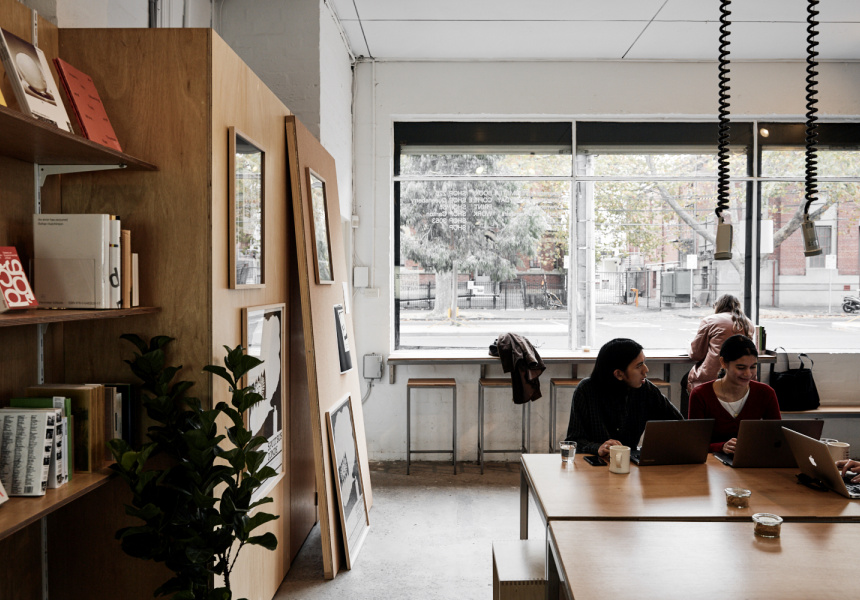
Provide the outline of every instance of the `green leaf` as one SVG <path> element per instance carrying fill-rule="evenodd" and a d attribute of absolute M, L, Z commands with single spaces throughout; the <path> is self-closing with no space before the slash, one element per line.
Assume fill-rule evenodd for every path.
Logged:
<path fill-rule="evenodd" d="M 268 532 L 260 536 L 250 537 L 247 542 L 249 544 L 261 546 L 269 550 L 275 550 L 277 547 L 277 538 L 273 533 Z"/>
<path fill-rule="evenodd" d="M 267 513 L 258 512 L 247 519 L 244 529 L 245 533 L 249 533 L 259 526 L 272 521 L 277 520 L 280 516 Z"/>
<path fill-rule="evenodd" d="M 122 334 L 119 338 L 128 341 L 134 345 L 138 349 L 141 354 L 145 354 L 148 350 L 148 347 L 144 341 L 138 335 L 134 334 Z"/>

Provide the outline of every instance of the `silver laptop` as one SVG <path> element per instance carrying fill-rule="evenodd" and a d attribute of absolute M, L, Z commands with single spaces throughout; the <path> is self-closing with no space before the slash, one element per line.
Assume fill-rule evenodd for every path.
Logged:
<path fill-rule="evenodd" d="M 854 499 L 860 499 L 860 484 L 846 484 L 825 443 L 788 429 L 784 427 L 783 431 L 799 468 L 803 474 L 812 479 L 820 482 L 832 490 L 846 497 Z"/>
<path fill-rule="evenodd" d="M 711 436 L 715 419 L 698 419 L 697 420 L 669 421 L 648 421 L 645 427 L 642 444 L 639 450 L 631 451 L 631 461 L 640 466 L 648 466 L 704 463 L 707 458 Z"/>
<path fill-rule="evenodd" d="M 744 420 L 740 422 L 736 450 L 733 455 L 720 452 L 715 454 L 716 458 L 725 464 L 737 468 L 788 468 L 798 466 L 782 432 L 783 426 L 817 440 L 821 437 L 824 421 L 819 419 L 798 419 L 785 421 L 781 420 Z"/>

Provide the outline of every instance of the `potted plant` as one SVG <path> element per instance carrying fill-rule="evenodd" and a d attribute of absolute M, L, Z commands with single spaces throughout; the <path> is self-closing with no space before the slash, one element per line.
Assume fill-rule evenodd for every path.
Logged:
<path fill-rule="evenodd" d="M 269 496 L 253 502 L 250 495 L 267 479 L 277 474 L 271 467 L 262 466 L 266 453 L 258 449 L 266 438 L 252 435 L 245 427 L 245 412 L 262 398 L 252 387 L 241 387 L 243 375 L 263 361 L 245 354 L 241 345 L 231 349 L 227 345 L 224 366 L 208 365 L 203 369 L 226 381 L 232 393 L 232 403 L 220 402 L 212 409 L 204 409 L 199 399 L 186 396 L 192 381 L 172 381 L 182 367 L 167 366 L 165 349 L 174 338 L 156 335 L 147 343 L 136 334 L 121 335 L 136 347 L 134 360 L 125 360 L 139 379 L 146 413 L 155 424 L 147 428 L 149 441 L 137 451 L 122 439 L 112 439 L 109 445 L 116 463 L 110 466 L 128 485 L 132 493 L 132 503 L 126 507 L 127 514 L 141 520 L 141 524 L 121 529 L 116 534 L 125 552 L 132 556 L 164 563 L 175 575 L 154 591 L 153 596 L 171 596 L 176 600 L 231 600 L 230 573 L 242 548 L 250 543 L 274 551 L 278 542 L 274 534 L 252 535 L 256 528 L 279 517 L 253 509 L 272 500 Z M 219 433 L 219 423 L 229 425 L 224 433 Z M 217 577 L 223 578 L 223 586 L 215 587 Z"/>

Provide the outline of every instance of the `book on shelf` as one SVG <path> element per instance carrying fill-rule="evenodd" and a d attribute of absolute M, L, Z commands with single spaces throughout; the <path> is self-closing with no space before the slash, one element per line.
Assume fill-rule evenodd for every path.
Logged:
<path fill-rule="evenodd" d="M 108 452 L 106 448 L 106 411 L 104 386 L 100 384 L 64 384 L 42 384 L 26 388 L 25 395 L 33 397 L 46 397 L 61 396 L 70 398 L 72 415 L 71 427 L 72 433 L 72 453 L 74 461 L 74 470 L 89 473 L 99 471 L 103 466 Z"/>
<path fill-rule="evenodd" d="M 57 425 L 62 419 L 62 412 L 59 408 L 35 409 L 5 407 L 0 409 L 0 475 L 9 486 L 8 493 L 12 496 L 43 496 L 49 485 L 49 477 L 53 472 L 55 480 L 51 487 L 57 487 L 65 482 L 56 483 L 57 473 L 62 471 L 62 457 L 58 455 L 58 448 L 56 443 Z"/>
<path fill-rule="evenodd" d="M 67 97 L 69 105 L 74 113 L 82 135 L 91 140 L 121 152 L 122 150 L 92 78 L 60 58 L 55 58 L 54 62 L 59 78 Z"/>
<path fill-rule="evenodd" d="M 62 410 L 62 432 L 61 449 L 65 465 L 63 470 L 66 481 L 71 480 L 73 475 L 74 465 L 73 446 L 74 448 L 71 398 L 62 396 L 53 396 L 49 397 L 30 397 L 10 398 L 9 407 L 28 408 L 58 408 Z"/>
<path fill-rule="evenodd" d="M 38 303 L 26 275 L 15 247 L 7 246 L 0 248 L 0 313 L 16 309 L 25 309 L 37 307 Z"/>
<path fill-rule="evenodd" d="M 132 264 L 131 241 L 131 231 L 126 229 L 122 229 L 120 243 L 121 265 L 121 303 L 122 308 L 129 308 L 133 305 L 131 303 L 132 287 Z"/>
<path fill-rule="evenodd" d="M 70 133 L 74 133 L 73 129 L 44 53 L 40 48 L 0 28 L 0 57 L 21 112 L 44 122 L 48 122 Z"/>
<path fill-rule="evenodd" d="M 110 303 L 112 308 L 122 308 L 121 282 L 121 252 L 120 248 L 121 240 L 121 223 L 119 219 L 112 215 L 110 220 L 109 255 L 109 276 L 108 278 L 109 286 Z"/>
<path fill-rule="evenodd" d="M 112 438 L 120 438 L 126 441 L 133 446 L 137 446 L 137 440 L 132 437 L 139 417 L 135 397 L 137 393 L 136 386 L 130 383 L 104 383 L 105 388 L 114 388 L 116 396 L 114 406 L 114 425 Z"/>
<path fill-rule="evenodd" d="M 0 479 L 0 506 L 8 500 L 8 495 L 3 484 L 2 479 Z M 2 99 L 2 94 L 0 94 L 0 99 Z"/>
<path fill-rule="evenodd" d="M 132 253 L 132 270 L 131 293 L 131 306 L 136 307 L 140 306 L 139 291 L 139 253 Z"/>
<path fill-rule="evenodd" d="M 35 214 L 33 218 L 34 236 L 34 291 L 39 304 L 46 308 L 88 308 L 99 309 L 116 308 L 110 302 L 110 271 L 109 255 L 111 220 L 109 214 Z"/>

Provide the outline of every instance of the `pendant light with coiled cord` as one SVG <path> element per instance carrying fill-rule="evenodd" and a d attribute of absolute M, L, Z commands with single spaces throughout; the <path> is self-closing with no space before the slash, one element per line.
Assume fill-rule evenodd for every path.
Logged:
<path fill-rule="evenodd" d="M 732 227 L 730 223 L 725 223 L 722 214 L 729 206 L 730 199 L 729 192 L 729 152 L 728 148 L 730 127 L 729 112 L 730 89 L 729 68 L 729 22 L 731 0 L 722 0 L 720 6 L 719 87 L 719 107 L 718 111 L 719 123 L 718 164 L 718 201 L 715 213 L 718 218 L 714 260 L 730 260 L 732 256 Z"/>
<path fill-rule="evenodd" d="M 817 143 L 818 139 L 817 124 L 817 99 L 816 80 L 818 63 L 816 59 L 818 53 L 815 49 L 818 43 L 814 38 L 817 34 L 816 28 L 818 24 L 816 18 L 819 13 L 816 8 L 820 0 L 809 0 L 807 7 L 807 45 L 806 110 L 805 181 L 805 205 L 801 227 L 803 236 L 805 256 L 813 256 L 820 255 L 823 251 L 818 242 L 814 224 L 809 218 L 809 210 L 812 203 L 818 199 L 817 178 Z"/>

